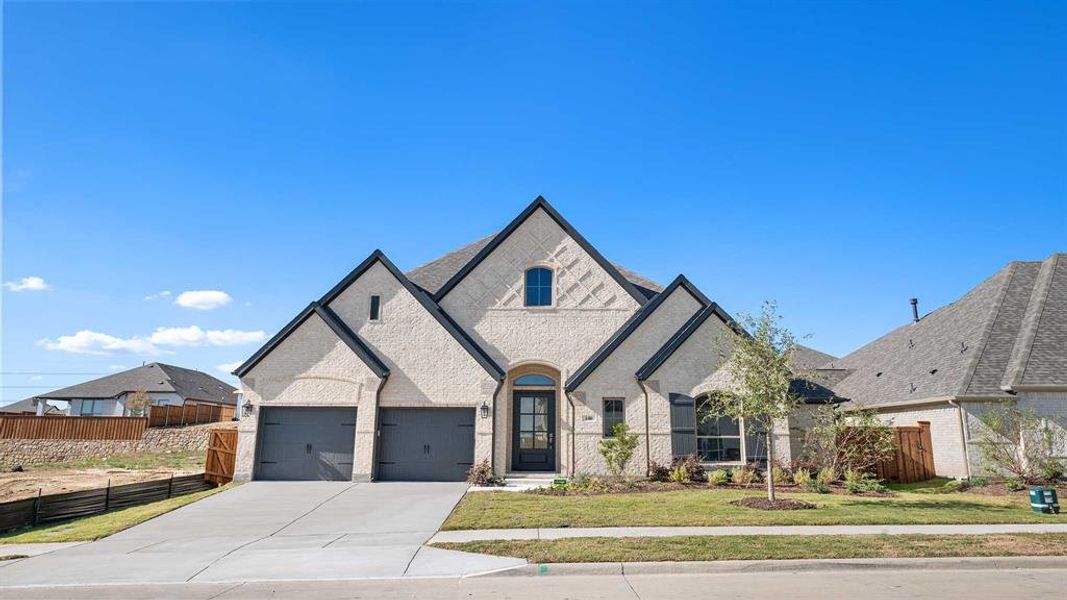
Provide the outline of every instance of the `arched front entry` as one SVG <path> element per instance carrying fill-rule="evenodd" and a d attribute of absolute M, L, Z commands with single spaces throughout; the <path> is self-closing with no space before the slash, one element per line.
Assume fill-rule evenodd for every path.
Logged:
<path fill-rule="evenodd" d="M 560 372 L 554 368 L 537 364 L 528 364 L 516 367 L 509 372 L 509 462 L 510 470 L 526 472 L 554 472 L 558 470 L 561 440 L 559 433 L 560 416 L 559 411 L 560 383 Z"/>

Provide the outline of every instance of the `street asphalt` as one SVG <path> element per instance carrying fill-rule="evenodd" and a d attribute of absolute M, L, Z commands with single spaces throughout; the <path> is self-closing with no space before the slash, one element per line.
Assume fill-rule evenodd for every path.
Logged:
<path fill-rule="evenodd" d="M 101 540 L 60 549 L 34 557 L 0 563 L 0 587 L 35 585 L 116 584 L 341 579 L 372 577 L 459 576 L 526 564 L 524 560 L 458 552 L 422 546 L 431 538 L 465 492 L 466 483 L 251 482 L 207 498 Z"/>

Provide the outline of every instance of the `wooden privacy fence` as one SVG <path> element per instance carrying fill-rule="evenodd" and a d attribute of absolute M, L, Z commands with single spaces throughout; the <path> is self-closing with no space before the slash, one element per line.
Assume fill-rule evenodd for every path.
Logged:
<path fill-rule="evenodd" d="M 879 478 L 896 483 L 909 483 L 928 480 L 935 477 L 932 442 L 929 422 L 920 421 L 917 426 L 901 426 L 895 427 L 895 441 L 896 451 L 894 457 L 878 465 L 877 472 Z"/>
<path fill-rule="evenodd" d="M 228 421 L 234 418 L 235 410 L 234 406 L 229 406 L 213 404 L 187 403 L 179 406 L 162 405 L 150 407 L 148 427 L 162 427 Z"/>
<path fill-rule="evenodd" d="M 210 432 L 205 464 L 205 479 L 218 484 L 224 484 L 233 480 L 235 465 L 238 434 L 236 429 L 223 430 L 217 429 Z"/>
<path fill-rule="evenodd" d="M 0 439 L 55 439 L 78 440 L 141 440 L 149 419 L 142 417 L 100 417 L 92 416 L 66 417 L 5 415 L 0 417 Z"/>
<path fill-rule="evenodd" d="M 0 531 L 55 521 L 87 516 L 107 511 L 156 501 L 213 488 L 214 484 L 206 481 L 202 473 L 185 476 L 114 486 L 74 492 L 45 495 L 0 504 Z"/>

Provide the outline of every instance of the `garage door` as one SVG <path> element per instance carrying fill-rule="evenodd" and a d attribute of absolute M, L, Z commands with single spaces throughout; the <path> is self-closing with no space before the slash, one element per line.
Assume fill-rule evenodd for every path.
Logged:
<path fill-rule="evenodd" d="M 351 480 L 353 466 L 356 408 L 284 407 L 263 407 L 258 436 L 258 452 L 255 478 L 262 480 Z"/>
<path fill-rule="evenodd" d="M 475 411 L 471 409 L 411 409 L 383 408 L 381 412 L 378 480 L 431 481 L 464 481 L 473 462 L 474 446 L 474 425 Z"/>

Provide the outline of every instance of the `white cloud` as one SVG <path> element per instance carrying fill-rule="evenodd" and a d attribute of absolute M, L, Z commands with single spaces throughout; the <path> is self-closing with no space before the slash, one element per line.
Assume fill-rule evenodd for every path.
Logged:
<path fill-rule="evenodd" d="M 145 301 L 152 301 L 171 296 L 172 291 L 168 290 L 162 290 L 144 297 Z"/>
<path fill-rule="evenodd" d="M 40 339 L 37 344 L 49 350 L 85 354 L 111 355 L 116 354 L 144 354 L 153 355 L 173 353 L 164 347 L 236 346 L 261 341 L 267 336 L 263 330 L 249 331 L 231 329 L 219 330 L 204 330 L 196 325 L 185 327 L 160 327 L 147 337 L 136 336 L 128 338 L 121 338 L 103 333 L 87 330 L 83 330 L 69 336 L 61 336 L 55 339 Z M 123 365 L 111 365 L 112 370 L 125 369 Z"/>
<path fill-rule="evenodd" d="M 219 364 L 217 367 L 218 371 L 226 374 L 230 374 L 242 364 L 243 364 L 243 361 L 235 361 L 237 362 Z"/>
<path fill-rule="evenodd" d="M 41 339 L 36 343 L 48 350 L 70 352 L 68 353 L 105 355 L 116 354 L 145 354 L 156 355 L 164 352 L 155 346 L 148 340 L 140 337 L 122 338 L 103 333 L 87 330 L 82 330 L 72 335 L 59 337 L 54 340 L 50 339 Z"/>
<path fill-rule="evenodd" d="M 210 330 L 206 332 L 207 341 L 210 345 L 217 346 L 233 346 L 262 341 L 267 336 L 263 330 L 249 331 L 227 329 L 225 330 Z"/>
<path fill-rule="evenodd" d="M 174 304 L 187 308 L 202 310 L 212 310 L 228 304 L 232 301 L 232 297 L 224 291 L 216 290 L 192 290 L 183 292 L 175 299 Z"/>
<path fill-rule="evenodd" d="M 51 288 L 43 278 L 36 276 L 21 277 L 18 281 L 13 281 L 5 282 L 3 286 L 14 292 L 31 291 L 43 291 Z"/>
<path fill-rule="evenodd" d="M 32 381 L 39 381 L 43 380 L 43 376 L 39 375 L 33 375 L 35 376 L 31 376 L 30 379 Z"/>
<path fill-rule="evenodd" d="M 128 368 L 126 365 L 118 364 L 112 364 L 108 366 L 108 369 L 112 371 L 118 371 L 125 370 Z"/>

